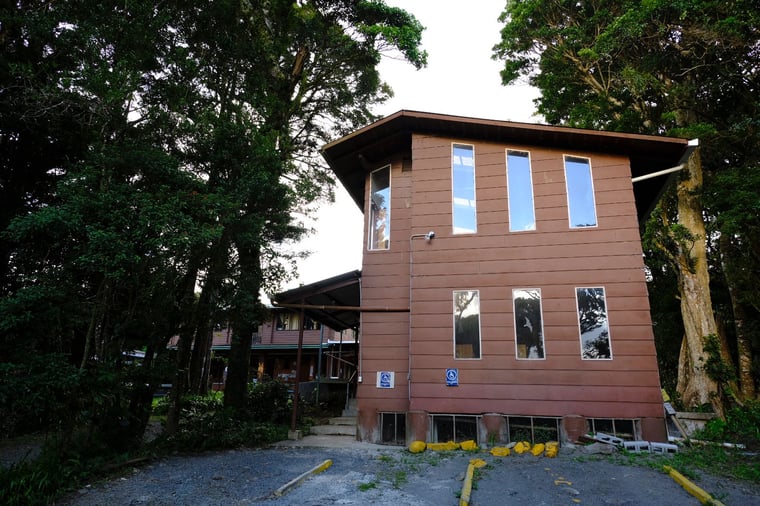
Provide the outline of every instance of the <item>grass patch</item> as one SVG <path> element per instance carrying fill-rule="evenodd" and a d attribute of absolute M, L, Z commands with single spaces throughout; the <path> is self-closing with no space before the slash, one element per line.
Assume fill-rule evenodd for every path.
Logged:
<path fill-rule="evenodd" d="M 622 465 L 636 465 L 649 467 L 663 473 L 663 466 L 667 465 L 672 467 L 691 480 L 698 480 L 701 473 L 707 473 L 712 475 L 750 483 L 760 485 L 760 455 L 753 452 L 724 447 L 712 444 L 704 445 L 693 444 L 689 446 L 681 447 L 678 453 L 666 456 L 623 452 L 606 457 L 611 462 Z M 590 459 L 590 457 L 578 457 L 577 461 L 582 462 Z"/>
<path fill-rule="evenodd" d="M 359 490 L 363 492 L 369 491 L 369 490 L 378 488 L 377 487 L 377 482 L 373 481 L 368 482 L 359 484 Z"/>

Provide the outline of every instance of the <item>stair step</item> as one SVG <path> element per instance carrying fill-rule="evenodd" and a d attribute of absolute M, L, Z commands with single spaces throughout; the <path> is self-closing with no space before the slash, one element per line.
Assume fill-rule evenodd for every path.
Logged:
<path fill-rule="evenodd" d="M 342 415 L 345 417 L 356 417 L 358 413 L 357 407 L 358 403 L 356 398 L 349 399 L 347 407 L 343 410 Z"/>
<path fill-rule="evenodd" d="M 311 434 L 322 435 L 356 436 L 356 426 L 342 425 L 318 425 L 311 427 L 310 432 Z"/>
<path fill-rule="evenodd" d="M 339 417 L 329 418 L 329 425 L 345 425 L 356 426 L 357 420 L 355 416 L 343 416 Z"/>

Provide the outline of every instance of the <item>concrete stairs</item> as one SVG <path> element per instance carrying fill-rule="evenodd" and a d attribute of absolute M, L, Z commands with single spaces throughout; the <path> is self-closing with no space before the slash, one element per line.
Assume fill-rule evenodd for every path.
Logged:
<path fill-rule="evenodd" d="M 347 407 L 343 411 L 342 416 L 338 417 L 330 418 L 327 424 L 312 426 L 309 433 L 315 435 L 346 436 L 356 437 L 357 412 L 356 407 L 356 399 L 350 399 Z"/>

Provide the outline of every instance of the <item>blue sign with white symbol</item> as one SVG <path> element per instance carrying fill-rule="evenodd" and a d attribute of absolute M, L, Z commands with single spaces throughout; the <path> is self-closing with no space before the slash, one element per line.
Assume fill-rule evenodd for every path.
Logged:
<path fill-rule="evenodd" d="M 458 386 L 458 369 L 454 368 L 447 368 L 446 371 L 446 386 Z"/>
<path fill-rule="evenodd" d="M 379 377 L 378 388 L 392 388 L 392 373 L 388 371 L 379 371 Z"/>

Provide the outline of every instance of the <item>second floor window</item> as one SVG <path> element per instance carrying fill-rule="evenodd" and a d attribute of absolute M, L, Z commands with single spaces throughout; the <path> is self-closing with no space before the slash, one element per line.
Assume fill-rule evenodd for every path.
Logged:
<path fill-rule="evenodd" d="M 594 191 L 590 160 L 585 158 L 565 156 L 565 175 L 567 191 L 570 227 L 575 228 L 592 227 L 597 225 Z"/>
<path fill-rule="evenodd" d="M 457 234 L 464 233 L 475 233 L 477 229 L 475 183 L 474 146 L 454 144 L 452 148 L 452 200 L 453 232 Z"/>
<path fill-rule="evenodd" d="M 391 192 L 390 179 L 390 165 L 374 171 L 370 174 L 370 204 L 368 229 L 369 227 L 368 249 L 373 250 L 389 249 L 390 235 Z"/>
<path fill-rule="evenodd" d="M 510 232 L 536 230 L 533 190 L 530 159 L 529 153 L 524 151 L 507 150 L 507 186 L 508 194 L 509 226 Z"/>

